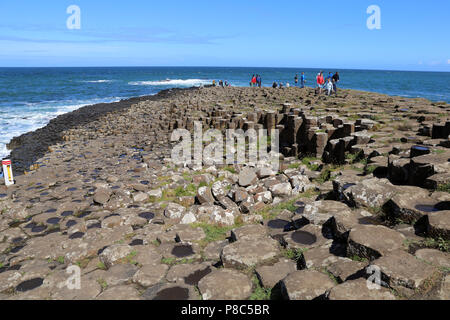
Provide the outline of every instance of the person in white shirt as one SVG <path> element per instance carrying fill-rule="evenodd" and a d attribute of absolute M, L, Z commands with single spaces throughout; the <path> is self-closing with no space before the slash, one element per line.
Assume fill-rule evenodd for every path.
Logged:
<path fill-rule="evenodd" d="M 328 95 L 330 96 L 333 90 L 333 85 L 330 78 L 328 78 L 326 86 L 327 92 Z"/>

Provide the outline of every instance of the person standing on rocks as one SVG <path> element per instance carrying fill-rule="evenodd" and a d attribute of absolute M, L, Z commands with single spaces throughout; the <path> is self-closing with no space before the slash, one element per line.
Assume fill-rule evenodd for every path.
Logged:
<path fill-rule="evenodd" d="M 259 88 L 261 88 L 261 81 L 262 83 L 261 76 L 259 75 L 257 75 L 256 80 L 256 82 Z"/>
<path fill-rule="evenodd" d="M 306 81 L 304 72 L 302 72 L 301 77 L 301 81 L 300 79 L 301 83 L 301 88 L 304 88 L 305 87 L 305 83 Z"/>
<path fill-rule="evenodd" d="M 335 95 L 337 95 L 337 82 L 341 81 L 340 80 L 339 73 L 337 72 L 333 75 L 332 80 L 333 78 L 333 90 Z"/>
<path fill-rule="evenodd" d="M 297 88 L 298 84 L 298 74 L 296 74 L 294 81 L 295 79 L 295 85 Z"/>

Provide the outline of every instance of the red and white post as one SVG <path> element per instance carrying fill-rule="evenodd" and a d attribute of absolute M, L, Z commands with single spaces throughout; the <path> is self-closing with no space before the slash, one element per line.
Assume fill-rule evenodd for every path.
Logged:
<path fill-rule="evenodd" d="M 5 178 L 5 185 L 8 186 L 13 185 L 14 183 L 14 181 L 12 169 L 12 164 L 11 160 L 3 160 L 2 162 L 4 178 Z"/>

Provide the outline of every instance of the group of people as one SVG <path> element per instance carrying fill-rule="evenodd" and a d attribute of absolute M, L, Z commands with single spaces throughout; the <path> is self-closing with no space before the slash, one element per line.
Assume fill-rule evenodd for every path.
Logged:
<path fill-rule="evenodd" d="M 339 72 L 331 73 L 330 71 L 325 79 L 323 71 L 321 71 L 317 74 L 316 81 L 317 86 L 316 90 L 318 94 L 321 94 L 323 89 L 325 89 L 327 95 L 337 94 L 337 84 L 340 80 Z M 296 73 L 294 80 L 296 88 L 300 83 L 300 88 L 305 88 L 306 79 L 304 71 L 300 75 Z M 251 79 L 250 84 L 251 87 L 262 87 L 262 77 L 258 74 L 254 74 Z M 280 81 L 281 82 L 274 81 L 271 88 L 277 88 L 290 87 L 289 81 L 284 84 Z M 226 81 L 220 80 L 218 85 L 221 87 L 228 87 L 231 85 Z M 215 79 L 213 82 L 213 86 L 217 86 Z"/>
<path fill-rule="evenodd" d="M 261 88 L 262 86 L 262 80 L 261 76 L 257 74 L 258 75 L 253 75 L 250 82 L 250 86 L 253 87 L 257 87 Z"/>
<path fill-rule="evenodd" d="M 322 93 L 322 89 L 326 89 L 327 95 L 329 95 L 330 96 L 333 92 L 336 96 L 337 94 L 337 84 L 340 80 L 339 73 L 337 72 L 334 74 L 330 72 L 326 78 L 324 78 L 323 71 L 319 71 L 321 72 L 317 74 L 316 80 L 318 92 L 320 94 Z"/>
<path fill-rule="evenodd" d="M 229 85 L 228 81 L 219 80 L 219 84 L 218 85 L 223 88 L 224 87 L 230 87 L 230 83 Z M 212 84 L 215 88 L 217 86 L 216 82 L 214 79 Z"/>
<path fill-rule="evenodd" d="M 300 78 L 297 73 L 294 79 L 295 85 L 295 87 L 298 87 L 299 83 L 299 79 L 300 81 L 300 88 L 304 88 L 305 87 L 306 79 L 304 72 L 302 72 Z M 284 87 L 289 88 L 290 86 L 289 82 L 286 82 L 285 86 L 281 81 L 278 83 L 275 81 L 274 80 L 272 87 L 273 88 L 282 88 Z"/>

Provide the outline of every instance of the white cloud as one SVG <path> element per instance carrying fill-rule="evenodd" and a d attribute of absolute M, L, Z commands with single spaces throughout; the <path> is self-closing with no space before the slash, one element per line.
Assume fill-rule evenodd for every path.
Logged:
<path fill-rule="evenodd" d="M 447 61 L 447 65 L 448 63 L 450 66 L 450 59 L 448 59 Z"/>

